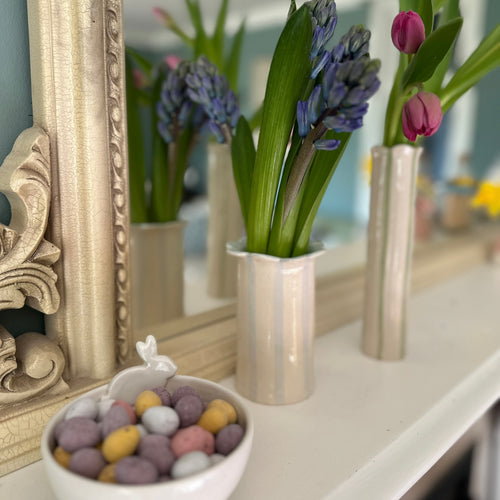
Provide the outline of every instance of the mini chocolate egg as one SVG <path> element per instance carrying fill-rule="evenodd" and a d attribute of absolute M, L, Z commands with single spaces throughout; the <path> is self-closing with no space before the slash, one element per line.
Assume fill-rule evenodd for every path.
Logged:
<path fill-rule="evenodd" d="M 109 434 L 104 441 L 102 447 L 102 452 L 106 460 L 111 463 L 116 462 L 122 458 L 133 454 L 135 451 L 140 441 L 140 431 L 133 425 L 127 425 L 129 426 L 122 427 Z"/>
<path fill-rule="evenodd" d="M 82 448 L 88 448 L 96 446 L 101 441 L 101 433 L 98 424 L 93 420 L 82 417 L 74 417 L 68 420 L 67 420 L 59 436 L 58 443 L 63 449 L 69 453 L 72 453 Z"/>
<path fill-rule="evenodd" d="M 137 456 L 129 456 L 122 459 L 116 463 L 115 476 L 118 483 L 123 484 L 147 484 L 155 482 L 158 477 L 158 472 L 156 468 L 152 463 L 145 459 Z"/>
<path fill-rule="evenodd" d="M 149 408 L 143 413 L 141 421 L 147 431 L 153 434 L 161 434 L 167 436 L 171 436 L 179 427 L 180 420 L 178 415 L 174 409 L 164 406 L 154 406 Z"/>
<path fill-rule="evenodd" d="M 135 412 L 137 417 L 141 418 L 144 412 L 149 408 L 156 406 L 161 406 L 162 404 L 161 398 L 151 390 L 147 390 L 140 393 L 137 397 L 135 401 Z"/>
<path fill-rule="evenodd" d="M 68 466 L 69 470 L 85 477 L 96 479 L 106 464 L 103 456 L 101 452 L 95 448 L 82 448 L 73 453 L 70 459 Z"/>
<path fill-rule="evenodd" d="M 218 433 L 220 430 L 228 424 L 228 417 L 224 411 L 215 407 L 207 408 L 201 416 L 197 423 L 201 427 L 206 430 L 214 434 Z"/>
<path fill-rule="evenodd" d="M 171 471 L 171 477 L 176 479 L 188 476 L 196 473 L 208 468 L 211 464 L 209 457 L 204 453 L 200 451 L 194 451 L 187 453 L 178 459 L 173 465 Z"/>
<path fill-rule="evenodd" d="M 215 407 L 223 411 L 227 415 L 228 419 L 228 424 L 233 424 L 237 422 L 237 413 L 235 409 L 231 404 L 224 400 L 220 399 L 214 399 L 207 405 L 207 409 Z"/>

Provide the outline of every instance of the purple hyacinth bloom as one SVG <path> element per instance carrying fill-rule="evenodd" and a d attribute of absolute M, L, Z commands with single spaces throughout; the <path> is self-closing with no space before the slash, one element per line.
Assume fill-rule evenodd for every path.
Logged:
<path fill-rule="evenodd" d="M 307 101 L 297 103 L 297 119 L 299 136 L 304 137 L 322 122 L 326 128 L 338 132 L 351 132 L 363 125 L 363 118 L 368 108 L 367 100 L 377 91 L 380 85 L 380 81 L 377 76 L 380 66 L 380 60 L 371 60 L 367 54 L 357 57 L 353 57 L 361 51 L 365 51 L 365 39 L 369 39 L 364 30 L 356 28 L 350 31 L 351 35 L 357 39 L 353 42 L 348 40 L 342 49 L 342 61 L 330 61 L 324 71 L 321 86 L 316 86 Z M 325 148 L 329 145 L 319 142 L 319 148 Z"/>
<path fill-rule="evenodd" d="M 185 80 L 188 67 L 188 63 L 182 60 L 175 69 L 166 67 L 167 72 L 162 84 L 160 95 L 160 101 L 156 103 L 155 109 L 158 120 L 157 128 L 159 133 L 166 143 L 174 142 L 177 134 L 187 126 L 192 108 L 192 104 L 187 93 L 187 86 Z"/>
<path fill-rule="evenodd" d="M 239 110 L 234 93 L 229 89 L 229 85 L 226 78 L 218 73 L 217 68 L 203 56 L 200 56 L 197 61 L 190 64 L 188 77 L 186 77 L 186 82 L 188 87 L 187 94 L 192 101 L 199 104 L 209 118 L 209 128 L 219 142 L 224 142 L 225 135 L 223 131 L 229 129 L 228 133 L 232 133 L 239 119 Z"/>
<path fill-rule="evenodd" d="M 311 60 L 322 54 L 326 45 L 333 35 L 337 23 L 336 6 L 335 2 L 332 0 L 311 0 L 305 3 L 310 12 L 313 31 L 313 38 L 311 52 Z"/>
<path fill-rule="evenodd" d="M 371 32 L 363 27 L 363 25 L 353 25 L 346 34 L 343 35 L 340 40 L 338 45 L 332 50 L 332 62 L 341 62 L 358 59 L 364 55 L 368 54 L 369 42 L 371 36 Z"/>
<path fill-rule="evenodd" d="M 310 123 L 308 119 L 308 101 L 298 101 L 297 106 L 297 112 L 298 132 L 301 137 L 305 137 L 309 133 L 310 127 Z"/>
<path fill-rule="evenodd" d="M 314 142 L 314 145 L 315 149 L 320 150 L 331 151 L 337 149 L 340 144 L 340 140 L 330 139 L 322 139 Z"/>

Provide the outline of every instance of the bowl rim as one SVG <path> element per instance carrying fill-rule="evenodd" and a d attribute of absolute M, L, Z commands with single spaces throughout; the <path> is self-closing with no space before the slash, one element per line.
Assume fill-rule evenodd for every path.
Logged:
<path fill-rule="evenodd" d="M 112 490 L 127 488 L 137 489 L 142 488 L 152 489 L 157 488 L 173 488 L 178 485 L 187 484 L 196 480 L 202 479 L 204 475 L 208 475 L 216 470 L 228 465 L 228 461 L 232 462 L 237 459 L 235 453 L 242 452 L 248 445 L 250 454 L 254 431 L 254 423 L 251 415 L 241 397 L 232 390 L 212 381 L 187 375 L 175 375 L 167 380 L 165 386 L 174 379 L 195 380 L 199 383 L 205 384 L 226 393 L 237 402 L 239 407 L 243 410 L 245 423 L 244 428 L 245 432 L 242 440 L 234 450 L 221 461 L 216 463 L 201 471 L 179 479 L 172 479 L 168 481 L 140 484 L 108 483 L 76 474 L 59 464 L 54 458 L 50 444 L 56 425 L 61 421 L 71 405 L 78 400 L 100 392 L 104 393 L 109 384 L 104 384 L 88 391 L 64 405 L 50 418 L 42 433 L 40 446 L 42 459 L 59 468 L 60 472 L 71 480 L 83 481 L 94 487 L 98 486 Z M 50 475 L 45 466 L 46 476 Z"/>

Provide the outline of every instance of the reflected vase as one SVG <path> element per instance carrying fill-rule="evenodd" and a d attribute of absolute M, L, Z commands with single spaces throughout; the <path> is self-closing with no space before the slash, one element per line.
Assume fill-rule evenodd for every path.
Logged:
<path fill-rule="evenodd" d="M 242 238 L 244 230 L 244 224 L 233 174 L 230 146 L 225 144 L 209 143 L 208 148 L 208 201 L 209 207 L 207 245 L 207 291 L 210 296 L 221 298 L 236 297 L 237 269 L 237 264 L 235 259 L 227 253 L 226 248 L 227 243 Z"/>
<path fill-rule="evenodd" d="M 130 238 L 132 323 L 134 334 L 137 330 L 167 321 L 184 315 L 184 250 L 183 239 L 185 222 L 181 221 L 159 223 L 131 224 Z"/>
<path fill-rule="evenodd" d="M 369 224 L 368 228 L 367 259 L 362 337 L 362 351 L 370 357 L 382 360 L 399 360 L 405 356 L 408 299 L 410 287 L 414 233 L 414 220 L 416 196 L 416 184 L 419 161 L 423 149 L 405 145 L 397 145 L 391 148 L 381 147 L 372 147 L 372 170 Z"/>
<path fill-rule="evenodd" d="M 237 316 L 237 338 L 236 389 L 241 395 L 255 402 L 274 405 L 295 403 L 304 400 L 312 394 L 314 386 L 313 348 L 315 325 L 315 260 L 323 251 L 323 246 L 318 244 L 306 255 L 293 258 L 282 258 L 261 254 L 245 252 L 245 241 L 228 244 L 228 252 L 236 257 L 238 265 Z"/>

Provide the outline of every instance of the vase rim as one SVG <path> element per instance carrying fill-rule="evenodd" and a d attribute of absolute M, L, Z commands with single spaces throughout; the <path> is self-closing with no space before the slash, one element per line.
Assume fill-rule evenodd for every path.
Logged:
<path fill-rule="evenodd" d="M 313 242 L 309 244 L 308 251 L 306 254 L 294 257 L 280 257 L 263 253 L 249 252 L 245 250 L 246 246 L 246 237 L 234 242 L 229 242 L 226 244 L 226 248 L 229 254 L 238 257 L 245 257 L 251 255 L 255 258 L 277 262 L 290 261 L 298 262 L 301 260 L 305 260 L 317 257 L 325 252 L 325 247 L 323 243 L 319 241 Z"/>
<path fill-rule="evenodd" d="M 390 147 L 382 145 L 373 146 L 371 149 L 372 152 L 377 151 L 402 150 L 401 151 L 405 150 L 414 151 L 423 151 L 424 148 L 421 146 L 405 144 L 396 144 Z"/>
<path fill-rule="evenodd" d="M 187 225 L 187 221 L 181 220 L 174 220 L 176 221 L 158 222 L 145 222 L 135 223 L 131 222 L 130 225 L 132 227 L 138 228 L 146 230 L 155 230 L 163 228 L 172 227 L 183 227 Z"/>

